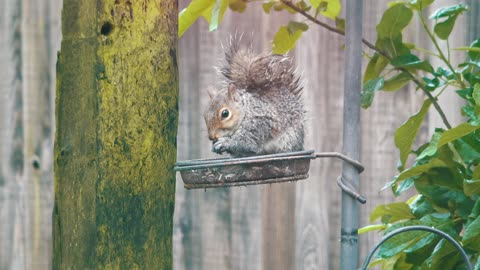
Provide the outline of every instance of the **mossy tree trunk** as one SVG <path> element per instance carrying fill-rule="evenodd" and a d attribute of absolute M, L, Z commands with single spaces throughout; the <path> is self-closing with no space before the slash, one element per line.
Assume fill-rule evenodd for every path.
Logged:
<path fill-rule="evenodd" d="M 54 226 L 53 264 L 55 269 L 172 269 L 172 250 L 171 243 L 175 185 L 174 163 L 176 159 L 176 148 L 178 77 L 176 56 L 177 36 L 177 2 L 172 0 L 149 1 L 105 0 L 65 0 L 63 4 L 62 25 L 63 39 L 57 67 L 57 81 L 55 157 L 55 204 L 53 216 Z"/>

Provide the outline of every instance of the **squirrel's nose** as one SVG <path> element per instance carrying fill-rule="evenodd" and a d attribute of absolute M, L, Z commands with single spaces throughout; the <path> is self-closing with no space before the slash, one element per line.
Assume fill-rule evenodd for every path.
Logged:
<path fill-rule="evenodd" d="M 212 134 L 214 135 L 209 135 L 209 140 L 214 141 L 212 142 L 216 142 L 218 139 L 218 135 L 216 134 Z"/>

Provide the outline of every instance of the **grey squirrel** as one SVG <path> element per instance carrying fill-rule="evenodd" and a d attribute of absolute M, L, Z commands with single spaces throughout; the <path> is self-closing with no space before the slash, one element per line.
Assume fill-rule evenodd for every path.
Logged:
<path fill-rule="evenodd" d="M 300 76 L 296 74 L 291 60 L 288 56 L 268 53 L 264 54 L 255 54 L 248 48 L 239 48 L 238 40 L 232 38 L 225 52 L 226 62 L 224 66 L 220 68 L 220 72 L 225 78 L 225 87 L 219 90 L 213 89 L 208 90 L 210 102 L 204 113 L 204 117 L 208 130 L 208 136 L 212 143 L 212 151 L 221 154 L 226 151 L 233 157 L 241 157 L 303 150 L 304 138 L 304 119 L 305 113 L 300 82 Z"/>

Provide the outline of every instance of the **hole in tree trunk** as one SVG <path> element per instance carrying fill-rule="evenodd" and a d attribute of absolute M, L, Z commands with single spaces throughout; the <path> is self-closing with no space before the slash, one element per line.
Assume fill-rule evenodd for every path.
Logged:
<path fill-rule="evenodd" d="M 106 22 L 102 25 L 101 30 L 101 34 L 106 36 L 110 34 L 113 29 L 113 25 L 111 23 L 107 22 Z"/>

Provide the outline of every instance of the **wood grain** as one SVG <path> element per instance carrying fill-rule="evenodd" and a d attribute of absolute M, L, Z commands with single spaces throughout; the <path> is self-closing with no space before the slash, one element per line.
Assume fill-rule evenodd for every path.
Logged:
<path fill-rule="evenodd" d="M 0 225 L 0 269 L 30 269 L 35 262 L 35 269 L 51 269 L 51 211 L 53 199 L 51 143 L 48 139 L 48 126 L 52 126 L 56 54 L 61 36 L 60 25 L 61 0 L 23 1 L 0 0 L 0 118 Z M 309 179 L 289 186 L 279 185 L 213 190 L 185 190 L 181 181 L 177 176 L 177 185 L 173 242 L 174 254 L 174 269 L 182 270 L 211 269 L 259 270 L 280 269 L 338 269 L 340 226 L 340 192 L 334 180 L 341 172 L 341 162 L 329 159 L 312 160 Z M 277 13 L 265 16 L 259 4 L 251 3 L 244 14 L 227 13 L 224 21 L 217 32 L 209 33 L 207 23 L 202 19 L 187 31 L 179 43 L 178 57 L 180 70 L 180 118 L 178 138 L 178 160 L 213 157 L 201 113 L 207 101 L 205 93 L 207 87 L 216 84 L 219 78 L 213 69 L 223 57 L 220 44 L 232 33 L 244 33 L 256 50 L 268 50 L 272 39 L 279 26 L 289 20 L 289 14 Z M 300 40 L 297 48 L 292 53 L 303 76 L 305 89 L 304 97 L 308 108 L 308 120 L 306 148 L 321 151 L 340 151 L 342 131 L 343 53 L 342 48 L 343 38 L 310 24 L 310 29 Z M 368 215 L 376 205 L 409 197 L 394 198 L 389 190 L 379 191 L 395 174 L 398 153 L 393 143 L 394 132 L 408 117 L 419 109 L 424 97 L 411 86 L 395 93 L 378 93 L 371 108 L 362 112 L 362 162 L 367 169 L 361 176 L 361 193 L 367 197 L 367 204 L 361 207 L 360 227 L 369 224 Z M 476 0 L 467 0 L 472 5 L 468 25 L 460 16 L 452 38 L 451 48 L 459 46 L 466 34 L 469 42 L 478 37 L 478 4 Z M 388 1 L 364 0 L 364 37 L 375 41 L 375 28 Z M 434 128 L 442 125 L 433 109 L 420 131 L 417 145 L 427 139 Z M 381 238 L 380 234 L 371 233 L 360 236 L 360 259 Z M 447 117 L 453 122 L 458 121 L 459 100 L 452 101 L 448 95 L 439 102 L 446 105 Z M 427 46 L 417 21 L 415 27 L 404 34 L 404 39 Z M 44 69 L 48 70 L 48 93 L 23 97 L 36 89 L 45 89 L 36 77 L 44 73 Z M 456 3 L 452 0 L 437 0 L 434 8 Z M 45 28 L 44 33 L 35 26 L 42 17 Z M 37 134 L 39 125 L 44 127 L 44 134 L 37 138 L 31 136 Z M 32 160 L 39 160 L 40 169 L 32 169 Z M 289 227 L 274 227 L 283 221 L 289 221 Z M 32 126 L 27 133 L 22 131 L 26 122 Z M 180 9 L 188 4 L 189 0 L 180 0 Z M 21 12 L 30 12 L 27 21 Z M 33 107 L 23 109 L 26 101 Z M 40 226 L 36 232 L 33 228 L 34 224 Z M 27 137 L 30 145 L 24 147 Z M 30 75 L 21 80 L 25 72 Z M 269 253 L 268 248 L 274 246 L 274 250 Z M 25 85 L 29 85 L 34 89 L 28 90 Z"/>

